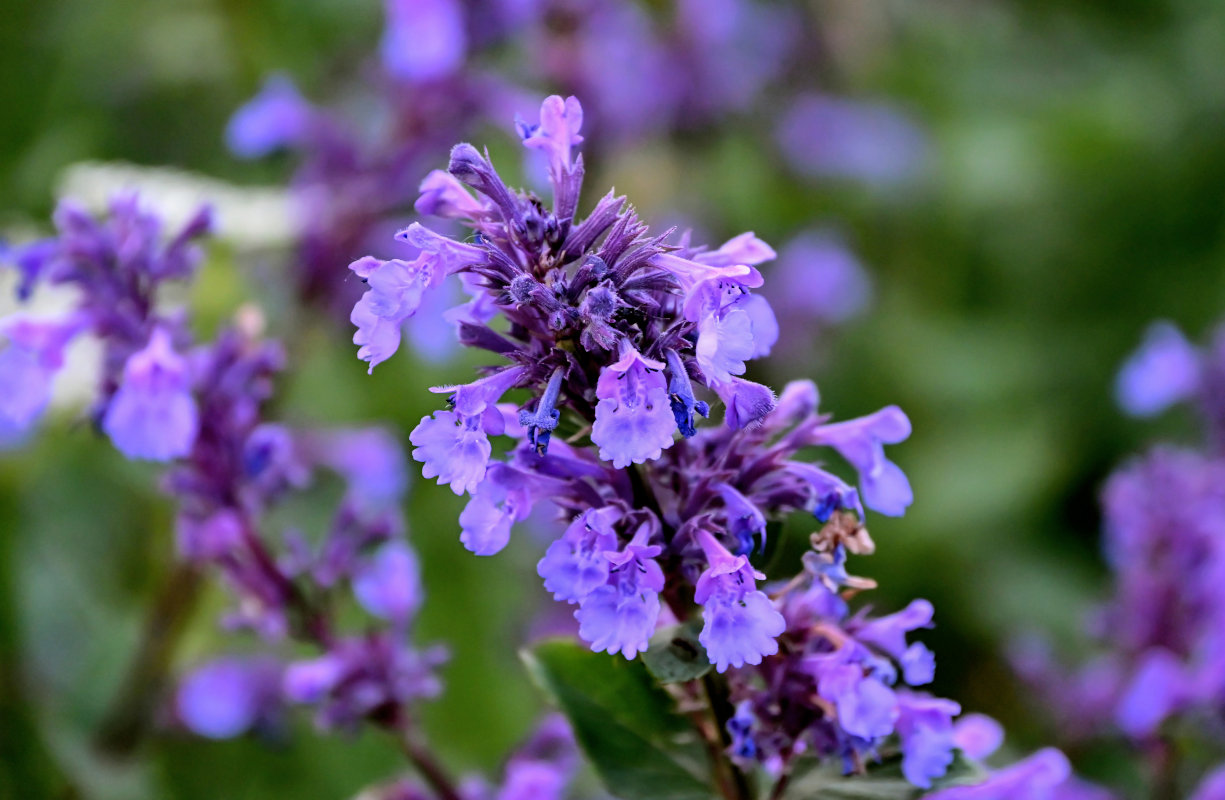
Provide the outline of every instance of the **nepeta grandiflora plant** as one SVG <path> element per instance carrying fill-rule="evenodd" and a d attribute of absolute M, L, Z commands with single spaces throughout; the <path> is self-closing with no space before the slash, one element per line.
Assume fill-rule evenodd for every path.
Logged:
<path fill-rule="evenodd" d="M 470 498 L 459 518 L 463 546 L 479 555 L 495 555 L 538 503 L 551 501 L 567 525 L 539 562 L 538 573 L 556 600 L 574 605 L 579 635 L 593 649 L 633 659 L 644 651 L 706 742 L 710 771 L 684 791 L 752 797 L 756 771 L 778 797 L 815 762 L 830 762 L 840 773 L 865 773 L 872 762 L 899 757 L 904 797 L 945 777 L 958 747 L 978 757 L 998 745 L 998 728 L 980 716 L 956 723 L 958 704 L 914 689 L 932 681 L 935 657 L 907 634 L 932 624 L 932 606 L 921 599 L 891 616 L 851 613 L 847 600 L 873 582 L 847 574 L 846 558 L 874 549 L 863 523 L 866 508 L 899 516 L 913 500 L 907 478 L 883 451 L 910 436 L 910 422 L 896 406 L 841 423 L 819 413 L 817 388 L 807 380 L 789 384 L 779 393 L 743 377 L 749 360 L 768 354 L 781 332 L 769 304 L 756 293 L 773 250 L 749 232 L 711 250 L 672 233 L 652 234 L 624 198 L 609 192 L 580 221 L 582 110 L 576 98 L 546 98 L 537 124 L 517 124 L 524 146 L 546 153 L 553 202 L 508 188 L 487 157 L 467 143 L 453 148 L 448 169 L 427 175 L 416 207 L 421 213 L 461 222 L 472 234 L 451 238 L 415 222 L 397 235 L 418 252 L 406 260 L 359 259 L 350 266 L 370 287 L 352 312 L 358 355 L 373 367 L 397 351 L 403 324 L 444 281 L 455 275 L 471 299 L 449 313 L 462 344 L 491 352 L 502 360 L 472 383 L 432 389 L 446 397 L 446 407 L 423 419 L 410 436 L 425 475 Z M 946 797 L 1015 797 L 1079 796 L 1062 754 L 1048 750 L 978 785 L 941 790 Z M 749 558 L 765 548 L 772 524 L 797 511 L 812 514 L 814 530 L 801 574 L 770 587 Z M 577 715 L 566 690 L 557 694 L 612 792 L 628 797 L 648 790 L 617 781 L 625 765 L 609 764 L 599 729 Z M 796 456 L 812 446 L 833 449 L 858 471 L 858 488 Z M 546 685 L 558 689 L 558 654 L 528 658 Z M 698 424 L 712 412 L 701 387 L 723 403 L 723 425 Z M 687 666 L 667 665 L 668 640 L 690 654 Z M 492 436 L 513 440 L 505 457 L 494 458 Z M 651 637 L 669 622 L 676 625 L 658 646 Z M 582 662 L 616 680 L 605 662 Z M 514 389 L 527 393 L 524 404 L 505 401 Z M 699 633 L 686 640 L 690 621 Z"/>
<path fill-rule="evenodd" d="M 1170 323 L 1156 323 L 1118 376 L 1117 400 L 1132 416 L 1151 417 L 1178 403 L 1190 402 L 1198 412 L 1205 431 L 1197 448 L 1160 443 L 1120 468 L 1107 482 L 1102 495 L 1105 556 L 1114 576 L 1111 596 L 1090 621 L 1090 630 L 1102 647 L 1093 659 L 1074 673 L 1057 666 L 1044 648 L 1023 647 L 1018 654 L 1018 667 L 1048 699 L 1064 734 L 1079 739 L 1123 736 L 1139 753 L 1154 796 L 1182 796 L 1202 800 L 1225 798 L 1225 752 L 1221 747 L 1221 732 L 1225 719 L 1225 452 L 1225 329 L 1219 329 L 1211 348 L 1196 348 Z"/>

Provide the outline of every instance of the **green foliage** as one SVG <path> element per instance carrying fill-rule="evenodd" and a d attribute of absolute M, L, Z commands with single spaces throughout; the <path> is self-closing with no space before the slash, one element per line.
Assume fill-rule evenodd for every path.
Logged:
<path fill-rule="evenodd" d="M 925 794 L 902 777 L 900 756 L 895 756 L 869 767 L 865 775 L 844 776 L 837 763 L 832 761 L 802 773 L 791 782 L 784 796 L 789 800 L 913 800 Z M 958 752 L 946 775 L 933 782 L 932 791 L 955 785 L 975 782 L 984 776 L 983 770 Z"/>
<path fill-rule="evenodd" d="M 715 794 L 708 783 L 711 768 L 686 719 L 676 711 L 674 699 L 654 682 L 641 661 L 595 653 L 573 642 L 557 640 L 544 642 L 520 654 L 536 682 L 555 701 L 572 725 L 579 743 L 611 793 L 626 800 L 708 800 Z"/>
<path fill-rule="evenodd" d="M 662 684 L 679 683 L 698 679 L 710 672 L 712 666 L 703 647 L 698 640 L 701 621 L 696 620 L 683 624 L 668 626 L 657 631 L 650 641 L 650 647 L 641 657 L 652 676 Z"/>

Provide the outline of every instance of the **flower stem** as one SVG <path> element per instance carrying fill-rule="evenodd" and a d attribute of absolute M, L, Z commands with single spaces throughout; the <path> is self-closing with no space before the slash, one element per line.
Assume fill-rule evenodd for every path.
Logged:
<path fill-rule="evenodd" d="M 430 750 L 416 738 L 407 726 L 401 725 L 398 730 L 398 741 L 405 755 L 441 800 L 463 800 L 462 796 Z"/>

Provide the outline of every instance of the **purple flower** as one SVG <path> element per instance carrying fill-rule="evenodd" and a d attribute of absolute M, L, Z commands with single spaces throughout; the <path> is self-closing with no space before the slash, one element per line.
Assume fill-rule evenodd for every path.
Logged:
<path fill-rule="evenodd" d="M 890 185 L 910 179 L 917 173 L 927 153 L 927 144 L 921 130 L 903 113 L 890 105 L 811 94 L 794 100 L 778 127 L 778 142 L 784 154 L 798 171 L 811 176 L 857 179 L 875 185 Z"/>
<path fill-rule="evenodd" d="M 274 75 L 268 78 L 258 94 L 238 110 L 230 119 L 225 134 L 227 147 L 237 156 L 250 159 L 262 157 L 276 150 L 301 144 L 309 134 L 313 124 L 315 111 L 301 95 L 291 79 L 283 75 Z"/>
<path fill-rule="evenodd" d="M 477 221 L 486 215 L 486 207 L 468 191 L 462 183 L 449 173 L 441 170 L 433 170 L 422 181 L 419 187 L 420 194 L 413 207 L 420 215 Z"/>
<path fill-rule="evenodd" d="M 918 598 L 910 603 L 906 609 L 888 616 L 876 618 L 851 628 L 853 634 L 859 641 L 873 646 L 886 653 L 903 667 L 904 681 L 913 686 L 922 685 L 931 681 L 934 674 L 934 655 L 921 643 L 906 644 L 906 634 L 916 629 L 932 627 L 933 608 L 930 602 Z"/>
<path fill-rule="evenodd" d="M 439 485 L 450 484 L 454 494 L 473 493 L 484 478 L 492 450 L 481 416 L 466 417 L 459 413 L 448 411 L 437 411 L 431 416 L 424 417 L 410 435 L 410 441 L 415 447 L 411 456 L 423 464 L 422 473 L 425 478 L 437 477 Z"/>
<path fill-rule="evenodd" d="M 43 321 L 21 316 L 11 316 L 0 321 L 0 331 L 8 340 L 7 345 L 0 349 L 0 431 L 20 434 L 29 429 L 43 412 L 50 398 L 53 379 L 62 366 L 65 347 L 82 327 L 76 320 L 62 321 Z"/>
<path fill-rule="evenodd" d="M 600 458 L 613 462 L 614 467 L 621 468 L 659 458 L 663 450 L 672 446 L 676 426 L 662 370 L 665 364 L 645 358 L 629 344 L 623 346 L 621 360 L 602 368 L 596 390 L 597 402 L 591 436 L 594 443 L 599 446 Z"/>
<path fill-rule="evenodd" d="M 1225 766 L 1218 766 L 1204 777 L 1199 785 L 1191 796 L 1189 800 L 1225 800 Z"/>
<path fill-rule="evenodd" d="M 1071 771 L 1067 758 L 1057 750 L 1048 747 L 1011 766 L 993 773 L 984 781 L 977 784 L 951 787 L 939 790 L 929 795 L 932 800 L 1066 800 L 1072 800 L 1072 796 L 1059 792 L 1060 788 L 1069 782 Z"/>
<path fill-rule="evenodd" d="M 764 291 L 769 297 L 771 304 L 785 320 L 801 324 L 812 320 L 830 324 L 840 324 L 859 314 L 870 302 L 872 291 L 870 281 L 863 267 L 839 236 L 829 231 L 812 230 L 801 233 L 783 247 L 777 265 Z"/>
<path fill-rule="evenodd" d="M 124 368 L 122 382 L 109 403 L 101 425 L 117 448 L 130 458 L 164 461 L 186 456 L 194 444 L 199 427 L 199 413 L 196 402 L 191 393 L 191 378 L 186 361 L 174 351 L 169 334 L 164 328 L 155 329 L 146 347 L 128 358 Z"/>
<path fill-rule="evenodd" d="M 1130 683 L 1124 690 L 1116 711 L 1116 721 L 1122 731 L 1132 737 L 1141 738 L 1153 735 L 1164 720 L 1183 706 L 1191 696 L 1194 682 L 1184 664 L 1176 655 L 1163 648 L 1154 648 L 1143 655 Z"/>
<path fill-rule="evenodd" d="M 544 588 L 553 593 L 554 599 L 576 604 L 608 581 L 611 563 L 604 553 L 615 550 L 617 540 L 613 527 L 621 518 L 622 512 L 613 506 L 599 509 L 588 509 L 573 520 L 561 538 L 550 544 L 536 571 L 544 580 Z"/>
<path fill-rule="evenodd" d="M 664 589 L 664 574 L 654 558 L 663 550 L 659 545 L 646 545 L 651 527 L 644 523 L 622 552 L 605 551 L 602 555 L 612 565 L 608 582 L 594 589 L 583 597 L 575 614 L 580 624 L 579 636 L 591 644 L 592 651 L 620 652 L 628 659 L 645 650 L 655 629 L 660 610 L 659 592 Z"/>
<path fill-rule="evenodd" d="M 487 471 L 485 479 L 476 490 L 460 515 L 461 543 L 470 551 L 477 555 L 493 555 L 502 550 L 508 542 L 513 524 L 527 518 L 536 502 L 558 488 L 558 482 L 547 477 L 533 474 L 504 463 L 494 462 Z"/>
<path fill-rule="evenodd" d="M 953 740 L 955 747 L 962 751 L 967 758 L 980 761 L 985 759 L 997 751 L 1004 739 L 1003 727 L 994 719 L 982 714 L 973 713 L 960 716 L 953 725 Z"/>
<path fill-rule="evenodd" d="M 176 697 L 176 711 L 181 722 L 194 733 L 212 739 L 233 738 L 251 729 L 274 714 L 279 708 L 279 665 L 268 659 L 221 658 L 197 667 L 180 683 Z"/>
<path fill-rule="evenodd" d="M 733 556 L 708 531 L 698 531 L 698 540 L 708 561 L 708 567 L 699 578 L 695 590 L 695 601 L 703 606 L 704 627 L 698 637 L 718 671 L 723 673 L 730 666 L 739 667 L 745 664 L 760 664 L 762 658 L 778 652 L 777 638 L 786 627 L 784 619 L 765 594 L 755 588 L 757 579 L 764 579 L 764 575 L 753 570 L 745 556 Z"/>
<path fill-rule="evenodd" d="M 725 424 L 731 429 L 740 429 L 748 427 L 761 421 L 774 409 L 775 401 L 773 392 L 766 386 L 742 379 L 733 377 L 729 382 L 714 386 L 716 392 L 725 405 Z"/>
<path fill-rule="evenodd" d="M 839 727 L 848 734 L 867 740 L 874 740 L 892 734 L 898 716 L 898 702 L 896 693 L 876 676 L 865 674 L 862 664 L 845 660 L 846 653 L 808 657 L 808 666 L 816 680 L 818 695 L 835 705 Z"/>
<path fill-rule="evenodd" d="M 910 422 L 904 412 L 896 406 L 889 406 L 871 415 L 853 420 L 821 426 L 813 434 L 813 444 L 832 446 L 858 471 L 865 505 L 887 516 L 901 516 L 914 499 L 908 479 L 898 466 L 885 457 L 882 444 L 896 444 L 908 438 L 911 432 Z"/>
<path fill-rule="evenodd" d="M 380 47 L 382 62 L 389 73 L 395 77 L 412 81 L 424 81 L 444 77 L 462 66 L 467 52 L 467 41 L 462 5 L 456 0 L 386 0 L 387 24 Z"/>
<path fill-rule="evenodd" d="M 355 574 L 353 580 L 353 591 L 360 604 L 371 614 L 401 624 L 407 623 L 418 609 L 423 599 L 419 565 L 415 553 L 402 541 L 393 541 L 382 546 Z"/>
<path fill-rule="evenodd" d="M 1201 356 L 1176 327 L 1168 322 L 1157 322 L 1149 328 L 1140 347 L 1127 361 L 1118 374 L 1115 392 L 1117 401 L 1124 411 L 1135 417 L 1150 417 L 1191 396 L 1198 390 L 1201 380 Z"/>
<path fill-rule="evenodd" d="M 930 788 L 931 781 L 944 775 L 953 761 L 954 735 L 953 717 L 960 713 L 960 706 L 952 701 L 909 692 L 898 692 L 899 709 L 897 732 L 901 740 L 903 756 L 902 771 L 908 781 L 921 788 Z"/>

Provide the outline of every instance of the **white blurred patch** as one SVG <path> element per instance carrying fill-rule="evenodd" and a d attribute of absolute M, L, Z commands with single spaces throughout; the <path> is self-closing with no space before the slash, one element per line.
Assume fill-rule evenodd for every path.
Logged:
<path fill-rule="evenodd" d="M 95 214 L 105 211 L 109 198 L 118 192 L 136 190 L 145 205 L 157 211 L 166 220 L 169 231 L 173 231 L 187 222 L 202 203 L 213 207 L 216 237 L 241 250 L 268 249 L 287 246 L 296 238 L 297 226 L 289 193 L 283 188 L 238 186 L 213 178 L 169 167 L 148 167 L 119 162 L 82 162 L 68 167 L 61 176 L 57 196 L 74 198 Z"/>

